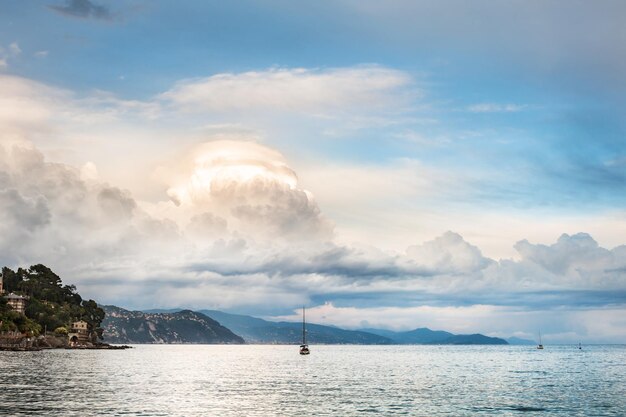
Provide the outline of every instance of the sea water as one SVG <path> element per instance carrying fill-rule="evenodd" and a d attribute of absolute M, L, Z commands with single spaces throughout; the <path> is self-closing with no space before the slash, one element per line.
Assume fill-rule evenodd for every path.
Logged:
<path fill-rule="evenodd" d="M 527 346 L 312 346 L 310 356 L 299 356 L 297 346 L 241 345 L 141 345 L 129 350 L 51 350 L 39 352 L 0 352 L 0 415 L 11 416 L 354 416 L 370 415 L 391 416 L 401 415 L 418 416 L 626 416 L 626 345 L 602 346 L 547 346 L 543 351 Z"/>

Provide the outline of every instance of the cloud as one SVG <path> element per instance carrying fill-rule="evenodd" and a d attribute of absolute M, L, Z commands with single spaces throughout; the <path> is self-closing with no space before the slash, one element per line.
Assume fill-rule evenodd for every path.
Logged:
<path fill-rule="evenodd" d="M 429 276 L 431 272 L 419 267 L 411 262 L 383 252 L 376 248 L 365 246 L 340 246 L 330 242 L 314 245 L 304 245 L 292 244 L 291 246 L 273 245 L 260 250 L 256 248 L 253 257 L 250 252 L 229 253 L 230 259 L 205 260 L 189 265 L 189 271 L 211 271 L 227 276 L 262 275 L 281 278 L 283 285 L 306 289 L 306 283 L 315 281 L 319 285 L 326 286 L 325 291 L 336 292 L 345 290 L 345 286 L 350 286 L 358 282 L 361 285 L 369 285 L 379 279 L 405 279 L 409 274 L 415 276 Z M 301 281 L 300 285 L 289 284 L 296 277 Z"/>
<path fill-rule="evenodd" d="M 407 250 L 407 255 L 414 260 L 420 265 L 438 272 L 439 273 L 459 273 L 470 274 L 476 271 L 484 269 L 494 261 L 484 258 L 479 248 L 468 243 L 458 234 L 448 231 L 441 236 L 433 240 L 420 245 L 410 246 Z"/>
<path fill-rule="evenodd" d="M 50 222 L 50 212 L 45 199 L 41 195 L 33 199 L 22 196 L 15 188 L 5 188 L 0 191 L 0 213 L 2 217 L 2 223 L 5 236 L 7 231 L 13 231 L 10 236 L 15 237 L 24 232 L 31 232 L 40 227 L 44 226 Z"/>
<path fill-rule="evenodd" d="M 521 263 L 532 263 L 541 267 L 551 274 L 562 277 L 567 277 L 570 283 L 583 282 L 592 287 L 609 284 L 617 285 L 622 284 L 626 276 L 622 273 L 626 265 L 626 245 L 619 246 L 611 250 L 600 247 L 596 241 L 589 235 L 585 233 L 579 233 L 574 235 L 562 234 L 556 243 L 549 245 L 532 244 L 525 240 L 518 242 L 515 246 L 522 258 Z"/>
<path fill-rule="evenodd" d="M 328 220 L 323 217 L 311 193 L 299 187 L 296 174 L 288 165 L 281 154 L 269 148 L 253 142 L 225 140 L 217 140 L 196 147 L 189 158 L 187 175 L 180 176 L 169 186 L 167 193 L 175 204 L 195 215 L 193 222 L 210 220 L 211 224 L 215 223 L 215 219 L 207 217 L 206 212 L 226 220 L 232 231 L 263 239 L 285 238 L 303 240 L 329 239 L 332 235 L 332 226 Z"/>
<path fill-rule="evenodd" d="M 518 112 L 522 110 L 526 107 L 525 105 L 509 104 L 485 103 L 478 103 L 467 107 L 467 111 L 474 113 L 499 113 L 504 112 L 509 113 L 514 112 Z"/>
<path fill-rule="evenodd" d="M 221 237 L 226 235 L 228 230 L 227 225 L 227 221 L 223 218 L 217 216 L 210 212 L 205 212 L 191 217 L 189 224 L 187 228 L 189 234 L 200 237 Z"/>
<path fill-rule="evenodd" d="M 137 205 L 128 191 L 124 191 L 114 187 L 104 187 L 97 193 L 97 198 L 99 205 L 107 216 L 110 216 L 114 218 L 131 218 L 133 215 L 133 211 L 136 209 Z"/>
<path fill-rule="evenodd" d="M 176 238 L 177 230 L 170 223 L 153 219 L 136 207 L 136 203 L 127 191 L 95 181 L 87 182 L 81 178 L 79 170 L 63 164 L 47 162 L 40 152 L 26 143 L 2 141 L 0 145 L 0 216 L 2 227 L 0 264 L 13 265 L 19 262 L 49 262 L 53 265 L 63 265 L 60 270 L 66 270 L 81 259 L 91 262 L 99 262 L 105 259 L 115 259 L 133 253 L 137 253 L 159 241 L 164 236 L 168 239 Z"/>
<path fill-rule="evenodd" d="M 258 72 L 232 73 L 219 74 L 206 78 L 192 79 L 179 82 L 171 89 L 160 96 L 164 100 L 177 107 L 191 112 L 238 111 L 271 111 L 275 110 L 323 114 L 331 113 L 346 107 L 365 109 L 377 108 L 382 109 L 392 104 L 402 104 L 399 100 L 400 90 L 410 88 L 413 80 L 406 73 L 388 68 L 376 66 L 319 70 L 305 69 L 272 69 Z"/>
<path fill-rule="evenodd" d="M 4 125 L 0 135 L 6 134 L 9 129 L 21 131 L 24 135 L 33 136 L 33 130 L 39 132 L 43 130 L 47 131 L 47 139 L 53 136 L 50 130 L 55 130 L 56 124 L 63 125 L 69 122 L 92 126 L 99 121 L 111 121 L 112 116 L 118 115 L 132 105 L 124 101 L 113 103 L 101 94 L 84 98 L 79 97 L 70 91 L 55 87 L 20 77 L 8 75 L 0 75 L 0 88 L 2 92 L 0 96 L 0 120 Z M 67 134 L 67 127 L 62 131 Z"/>
<path fill-rule="evenodd" d="M 89 0 L 67 0 L 63 6 L 55 5 L 47 6 L 51 9 L 65 16 L 81 18 L 91 18 L 105 20 L 111 20 L 113 17 L 108 7 L 94 3 Z"/>

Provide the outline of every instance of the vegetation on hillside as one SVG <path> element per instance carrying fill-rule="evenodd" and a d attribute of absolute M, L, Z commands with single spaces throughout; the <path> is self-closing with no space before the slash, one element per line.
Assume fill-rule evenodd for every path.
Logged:
<path fill-rule="evenodd" d="M 95 337 L 102 338 L 102 332 L 101 323 L 104 318 L 105 313 L 94 300 L 85 300 L 77 293 L 75 285 L 63 285 L 61 278 L 46 266 L 38 264 L 26 269 L 20 268 L 14 271 L 6 267 L 2 268 L 3 283 L 5 294 L 12 293 L 29 297 L 24 315 L 12 310 L 7 304 L 6 298 L 0 296 L 0 331 L 18 331 L 31 336 L 37 336 L 45 330 L 59 334 L 67 334 L 72 322 L 83 320 L 88 323 L 88 329 Z"/>
<path fill-rule="evenodd" d="M 149 313 L 138 311 L 131 311 L 113 306 L 103 306 L 106 313 L 106 318 L 103 323 L 105 341 L 111 343 L 190 343 L 213 344 L 242 344 L 246 342 L 241 337 L 211 318 L 200 313 L 187 310 L 170 313 Z"/>

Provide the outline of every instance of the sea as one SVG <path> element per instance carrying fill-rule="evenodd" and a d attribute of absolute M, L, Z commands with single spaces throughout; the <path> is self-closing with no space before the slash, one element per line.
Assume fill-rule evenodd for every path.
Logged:
<path fill-rule="evenodd" d="M 299 356 L 297 346 L 253 345 L 140 345 L 128 350 L 49 350 L 37 352 L 0 352 L 0 416 L 340 416 L 626 416 L 626 345 L 567 346 L 547 346 L 542 352 L 531 346 L 398 346 L 312 345 L 310 356 Z"/>

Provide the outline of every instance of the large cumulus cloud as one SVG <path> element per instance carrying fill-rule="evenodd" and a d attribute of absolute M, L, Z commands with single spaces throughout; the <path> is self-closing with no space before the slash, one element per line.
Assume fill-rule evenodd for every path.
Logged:
<path fill-rule="evenodd" d="M 172 201 L 179 209 L 193 214 L 190 228 L 196 232 L 221 233 L 226 231 L 263 240 L 288 239 L 297 241 L 326 240 L 332 238 L 332 225 L 322 214 L 312 194 L 298 186 L 298 179 L 295 173 L 287 164 L 283 156 L 274 150 L 250 141 L 217 140 L 198 146 L 189 158 L 188 174 L 170 186 L 167 192 Z"/>
<path fill-rule="evenodd" d="M 431 241 L 426 242 L 421 245 L 416 245 L 410 246 L 407 250 L 407 255 L 418 263 L 435 271 L 439 274 L 446 273 L 457 273 L 468 274 L 485 268 L 493 261 L 483 256 L 479 248 L 466 242 L 461 235 L 449 231 Z"/>
<path fill-rule="evenodd" d="M 596 241 L 587 233 L 578 233 L 573 235 L 564 234 L 559 237 L 556 243 L 550 245 L 532 244 L 526 240 L 519 241 L 515 246 L 522 257 L 523 261 L 535 263 L 551 273 L 557 275 L 572 277 L 594 276 L 598 279 L 608 279 L 610 275 L 624 271 L 626 264 L 626 245 L 619 246 L 611 250 L 600 247 Z"/>
<path fill-rule="evenodd" d="M 105 183 L 82 178 L 80 170 L 67 165 L 47 162 L 41 152 L 25 142 L 2 142 L 0 146 L 0 214 L 2 235 L 0 239 L 1 254 L 0 261 L 6 265 L 13 265 L 19 262 L 45 262 L 67 265 L 85 260 L 97 261 L 106 256 L 135 253 L 144 245 L 160 235 L 175 237 L 179 233 L 174 223 L 154 219 L 138 208 L 136 203 L 127 191 Z"/>

